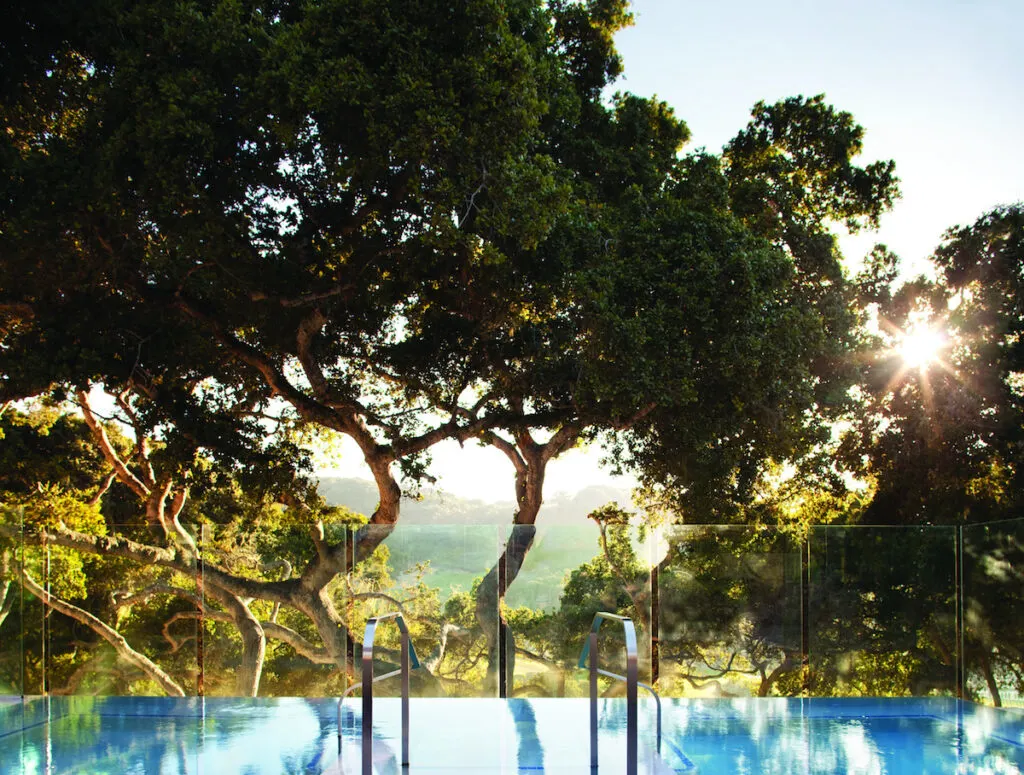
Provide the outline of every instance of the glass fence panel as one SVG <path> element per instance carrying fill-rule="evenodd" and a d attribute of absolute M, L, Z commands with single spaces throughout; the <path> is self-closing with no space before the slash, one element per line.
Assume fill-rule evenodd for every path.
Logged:
<path fill-rule="evenodd" d="M 683 526 L 666 529 L 658 561 L 659 616 L 659 688 L 663 696 L 708 697 L 793 696 L 801 693 L 801 615 L 799 542 L 783 532 L 728 526 Z"/>
<path fill-rule="evenodd" d="M 23 662 L 24 628 L 20 577 L 24 540 L 21 509 L 0 505 L 0 697 L 20 697 L 24 692 Z M 0 713 L 7 715 L 11 704 L 6 702 Z M 0 718 L 0 735 L 4 730 L 4 722 Z"/>
<path fill-rule="evenodd" d="M 260 530 L 247 530 L 236 521 L 204 524 L 201 537 L 203 610 L 201 633 L 204 696 L 212 697 L 327 697 L 340 695 L 348 683 L 352 644 L 346 624 L 344 602 L 347 571 L 351 564 L 350 527 L 341 523 L 314 526 L 303 514 L 294 520 L 286 509 L 261 516 Z"/>
<path fill-rule="evenodd" d="M 602 524 L 581 518 L 579 525 L 540 525 L 532 535 L 530 525 L 506 529 L 507 547 L 528 547 L 517 574 L 507 573 L 510 580 L 505 598 L 505 613 L 511 637 L 505 651 L 511 663 L 513 682 L 507 695 L 521 697 L 588 697 L 588 673 L 576 667 L 596 612 L 611 612 L 632 618 L 637 633 L 640 681 L 651 683 L 651 540 L 643 540 L 629 524 Z M 623 626 L 611 621 L 602 626 L 599 642 L 599 663 L 602 668 L 622 675 L 626 671 Z M 625 688 L 601 677 L 601 692 L 621 696 Z"/>
<path fill-rule="evenodd" d="M 497 697 L 497 663 L 488 658 L 497 639 L 498 621 L 494 579 L 501 547 L 498 528 L 491 525 L 398 524 L 394 529 L 372 526 L 359 532 L 356 544 L 361 561 L 351 575 L 346 603 L 353 633 L 361 643 L 367 618 L 396 610 L 402 611 L 423 668 L 412 675 L 411 690 L 414 696 L 433 697 L 454 696 Z M 383 624 L 375 636 L 381 658 L 377 673 L 397 669 L 400 639 L 398 627 Z M 379 696 L 397 696 L 400 687 L 397 678 L 379 683 L 374 690 Z M 373 547 L 373 553 L 367 556 L 368 547 Z"/>
<path fill-rule="evenodd" d="M 237 697 L 255 693 L 268 697 L 337 697 L 358 678 L 358 659 L 366 619 L 397 608 L 404 611 L 425 669 L 412 680 L 417 696 L 497 696 L 500 652 L 496 579 L 503 568 L 508 587 L 502 606 L 511 637 L 506 649 L 510 696 L 585 696 L 587 675 L 575 665 L 594 614 L 602 609 L 633 617 L 638 633 L 642 681 L 656 683 L 663 696 L 739 696 L 782 695 L 843 696 L 954 695 L 956 690 L 956 527 L 815 527 L 806 544 L 782 532 L 730 526 L 683 526 L 640 537 L 634 527 L 605 523 L 604 541 L 599 524 L 541 526 L 536 532 L 493 526 L 400 524 L 394 528 L 329 526 L 315 539 L 306 523 L 248 532 L 210 522 L 195 531 L 203 559 L 196 571 L 148 562 L 95 545 L 71 548 L 22 530 L 20 511 L 0 509 L 0 699 L 0 726 L 24 723 L 20 697 L 78 694 L 139 696 L 173 694 Z M 1024 604 L 1024 520 L 962 527 L 963 654 L 966 698 L 993 705 L 1024 706 Z M 379 674 L 397 666 L 398 631 L 387 625 L 378 632 Z M 621 673 L 621 628 L 602 629 L 602 667 Z M 140 543 L 157 544 L 147 525 L 104 525 L 96 530 Z M 320 574 L 324 595 L 297 592 L 302 574 Z M 251 632 L 262 632 L 262 661 L 244 640 Z M 522 564 L 515 573 L 499 560 L 510 546 Z M 801 621 L 801 577 L 808 575 L 806 623 Z M 381 697 L 398 694 L 397 679 L 374 687 Z M 807 673 L 800 668 L 803 647 L 809 660 Z M 115 635 L 125 637 L 124 647 L 110 645 Z"/>
<path fill-rule="evenodd" d="M 1024 519 L 981 525 L 971 525 L 963 527 L 963 597 L 965 692 L 966 698 L 994 706 L 1024 707 Z"/>
<path fill-rule="evenodd" d="M 27 697 L 46 695 L 50 684 L 47 677 L 49 639 L 47 631 L 51 624 L 41 597 L 40 579 L 44 588 L 48 574 L 49 551 L 33 542 L 25 542 L 21 557 L 21 584 L 23 639 L 22 647 L 24 692 Z"/>
<path fill-rule="evenodd" d="M 19 543 L 13 549 L 13 564 L 8 570 L 18 585 L 9 592 L 14 595 L 13 603 L 19 616 L 9 624 L 20 634 L 20 643 L 12 644 L 9 656 L 13 658 L 20 654 L 20 665 L 10 664 L 11 676 L 14 681 L 20 680 L 22 691 L 27 699 L 46 695 L 46 628 L 49 624 L 44 606 L 39 596 L 31 593 L 26 585 L 42 578 L 45 585 L 47 562 L 47 551 L 40 547 L 32 526 L 22 526 Z M 40 706 L 34 706 L 36 717 L 40 712 Z M 7 646 L 0 646 L 6 654 Z"/>
<path fill-rule="evenodd" d="M 808 687 L 812 696 L 955 696 L 956 668 L 955 527 L 814 527 L 810 535 L 810 575 L 808 629 L 809 651 Z"/>
<path fill-rule="evenodd" d="M 141 546 L 159 546 L 147 524 L 126 525 L 111 523 L 98 524 L 76 543 L 82 548 L 71 548 L 54 542 L 40 551 L 39 576 L 49 596 L 45 630 L 46 686 L 50 695 L 188 696 L 197 694 L 199 669 L 195 632 L 200 603 L 195 565 L 185 558 L 155 563 Z M 126 542 L 115 546 L 108 538 Z M 26 590 L 34 589 L 26 577 Z"/>
<path fill-rule="evenodd" d="M 24 724 L 24 627 L 20 573 L 23 551 L 23 519 L 21 510 L 0 504 L 0 738 L 20 730 Z M 13 764 L 20 766 L 20 759 L 15 760 L 13 751 L 0 755 L 0 763 L 11 762 L 11 771 L 17 771 Z"/>

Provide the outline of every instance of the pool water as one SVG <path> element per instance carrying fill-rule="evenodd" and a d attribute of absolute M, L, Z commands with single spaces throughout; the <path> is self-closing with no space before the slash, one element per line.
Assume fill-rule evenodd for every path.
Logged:
<path fill-rule="evenodd" d="M 640 772 L 649 775 L 756 775 L 1011 775 L 1024 775 L 1024 713 L 983 707 L 950 699 L 753 699 L 745 700 L 664 700 L 662 752 L 656 752 L 653 701 L 640 700 Z M 27 703 L 0 704 L 0 774 L 15 775 L 331 775 L 360 772 L 359 700 L 345 703 L 341 755 L 338 750 L 336 702 L 330 699 L 142 698 L 56 697 Z M 584 699 L 412 699 L 410 775 L 449 772 L 458 774 L 549 773 L 589 775 L 588 701 Z M 383 697 L 375 702 L 373 764 L 376 773 L 401 774 L 399 700 Z M 599 701 L 600 772 L 621 775 L 625 770 L 625 703 L 619 698 Z"/>

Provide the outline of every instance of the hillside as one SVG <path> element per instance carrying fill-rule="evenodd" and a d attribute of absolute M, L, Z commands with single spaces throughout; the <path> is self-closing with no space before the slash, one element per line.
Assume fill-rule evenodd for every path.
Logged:
<path fill-rule="evenodd" d="M 430 561 L 428 583 L 439 588 L 442 600 L 456 591 L 469 590 L 475 578 L 483 576 L 497 561 L 512 522 L 515 507 L 513 502 L 488 502 L 460 498 L 447 493 L 427 492 L 421 500 L 403 501 L 401 520 L 387 542 L 391 555 L 391 565 L 398 578 L 408 577 L 418 562 Z M 585 517 L 594 509 L 611 501 L 625 505 L 631 502 L 630 491 L 606 486 L 589 486 L 573 494 L 560 493 L 545 501 L 537 523 L 538 531 L 533 547 L 507 597 L 508 605 L 548 609 L 557 607 L 564 578 L 573 569 L 593 558 L 599 549 L 597 526 Z M 363 514 L 371 514 L 377 501 L 377 491 L 372 482 L 351 478 L 325 477 L 319 483 L 320 492 L 330 504 L 344 506 Z"/>

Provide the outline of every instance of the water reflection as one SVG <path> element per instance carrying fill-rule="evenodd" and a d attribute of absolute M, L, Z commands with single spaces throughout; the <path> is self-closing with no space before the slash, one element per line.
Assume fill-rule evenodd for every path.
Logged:
<path fill-rule="evenodd" d="M 772 775 L 1021 775 L 1024 771 L 1024 714 L 942 699 L 830 699 L 792 700 L 676 700 L 666 702 L 664 763 L 653 758 L 653 731 L 641 723 L 641 772 Z M 346 737 L 341 760 L 335 742 L 336 705 L 333 700 L 299 699 L 258 700 L 70 697 L 50 699 L 50 723 L 0 737 L 0 772 L 28 775 L 122 775 L 139 771 L 151 775 L 195 775 L 202 772 L 247 775 L 332 775 L 361 772 L 358 709 L 345 708 Z M 587 701 L 583 699 L 449 700 L 414 700 L 411 733 L 413 765 L 447 772 L 473 766 L 482 772 L 579 771 L 587 762 Z M 401 774 L 398 701 L 384 698 L 375 720 L 374 771 L 382 775 Z M 623 756 L 624 701 L 610 699 L 602 701 L 602 762 L 614 772 Z"/>
<path fill-rule="evenodd" d="M 121 698 L 50 698 L 50 721 L 0 739 L 0 771 L 30 775 L 117 775 L 132 771 L 158 775 L 193 775 L 199 771 L 198 755 L 202 721 L 201 706 L 194 700 L 173 700 L 155 699 L 143 704 L 138 697 L 128 704 Z"/>
<path fill-rule="evenodd" d="M 312 765 L 302 774 L 317 773 L 324 775 L 342 775 L 362 772 L 361 755 L 361 714 L 357 713 L 362 701 L 356 698 L 342 705 L 341 722 L 342 727 L 337 752 L 337 758 L 333 760 L 325 752 L 318 768 Z M 395 714 L 386 711 L 382 713 L 380 708 L 395 705 L 392 697 L 378 702 L 375 712 L 374 733 L 371 756 L 373 771 L 379 775 L 399 775 L 405 771 L 401 766 L 397 748 L 401 745 L 400 738 L 394 740 L 394 731 L 386 721 Z M 336 727 L 338 722 L 335 701 L 319 701 L 316 706 L 321 723 L 321 732 L 333 740 L 338 731 Z"/>
<path fill-rule="evenodd" d="M 537 770 L 544 771 L 544 750 L 538 735 L 536 714 L 530 701 L 525 699 L 513 699 L 508 701 L 508 708 L 515 722 L 515 731 L 518 743 L 517 748 L 517 760 L 519 769 Z"/>
<path fill-rule="evenodd" d="M 960 709 L 954 699 L 899 699 L 724 700 L 670 701 L 666 715 L 666 726 L 674 730 L 673 740 L 702 773 L 762 773 L 766 775 L 910 775 L 957 775 L 961 773 L 999 772 L 1003 775 L 1024 773 L 1024 716 L 1002 713 L 965 703 Z"/>
<path fill-rule="evenodd" d="M 334 727 L 329 708 L 323 701 L 298 699 L 258 700 L 240 699 L 95 698 L 52 698 L 55 709 L 51 722 L 0 739 L 0 772 L 30 775 L 122 775 L 126 772 L 143 772 L 147 775 L 193 775 L 200 772 L 237 773 L 244 775 L 280 775 L 284 773 L 320 773 L 333 758 Z"/>

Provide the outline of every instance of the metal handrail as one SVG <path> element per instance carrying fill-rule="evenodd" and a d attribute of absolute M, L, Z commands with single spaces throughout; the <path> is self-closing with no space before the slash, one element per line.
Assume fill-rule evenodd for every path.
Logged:
<path fill-rule="evenodd" d="M 338 748 L 340 756 L 342 745 L 342 729 L 341 710 L 344 699 L 355 690 L 362 688 L 362 775 L 372 775 L 372 749 L 373 683 L 398 675 L 402 675 L 401 702 L 402 730 L 402 767 L 409 767 L 409 712 L 410 670 L 420 668 L 420 663 L 410 640 L 409 631 L 401 612 L 392 612 L 368 619 L 365 627 L 361 661 L 362 669 L 362 681 L 347 688 L 338 701 L 337 709 L 338 719 Z M 401 668 L 376 677 L 373 674 L 373 655 L 375 634 L 378 622 L 394 619 L 401 633 Z"/>
<path fill-rule="evenodd" d="M 661 740 L 662 712 L 660 698 L 653 687 L 638 681 L 638 663 L 637 640 L 635 626 L 630 618 L 607 612 L 598 612 L 594 618 L 592 626 L 578 663 L 578 667 L 590 669 L 590 756 L 592 769 L 598 768 L 597 721 L 597 675 L 601 675 L 626 682 L 627 706 L 627 775 L 638 775 L 638 722 L 637 687 L 642 685 L 656 700 L 657 722 L 657 750 L 660 755 Z M 620 621 L 624 628 L 626 651 L 626 676 L 597 668 L 598 633 L 604 620 Z"/>

